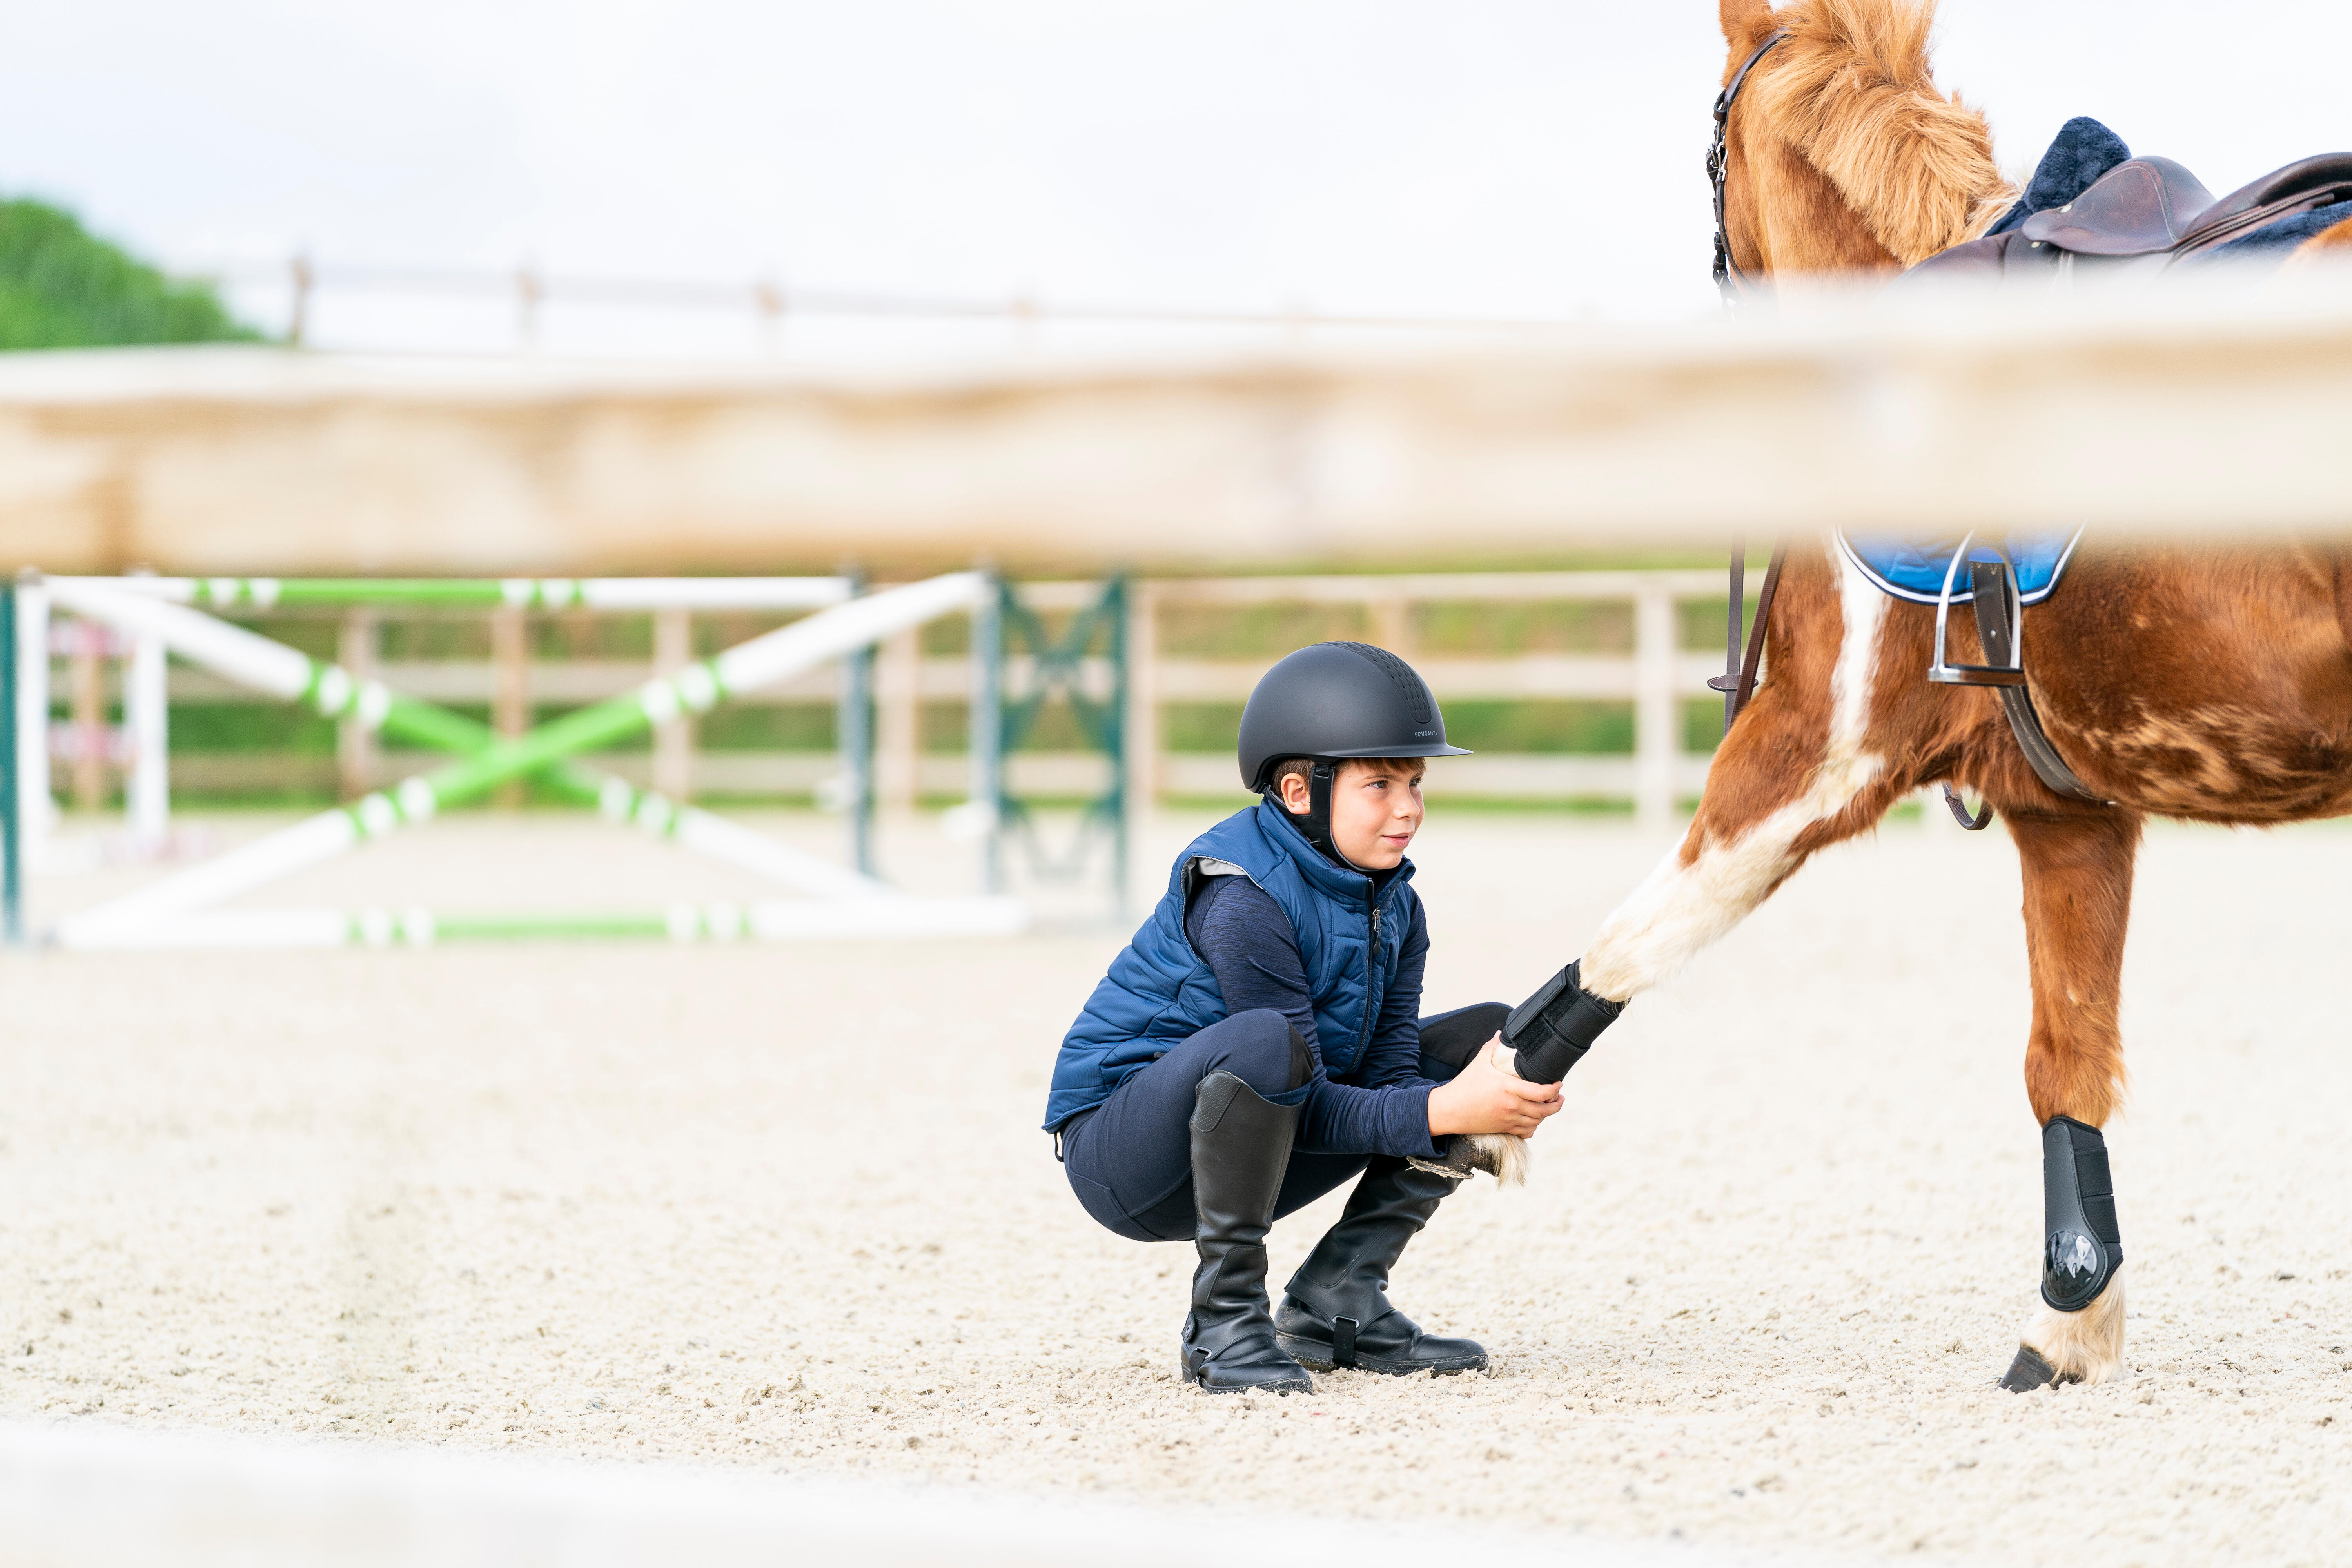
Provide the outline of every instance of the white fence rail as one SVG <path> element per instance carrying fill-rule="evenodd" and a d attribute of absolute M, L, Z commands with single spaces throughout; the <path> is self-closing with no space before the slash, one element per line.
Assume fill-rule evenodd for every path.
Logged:
<path fill-rule="evenodd" d="M 1368 637 L 1411 659 L 1442 701 L 1560 700 L 1631 703 L 1634 739 L 1632 753 L 1491 753 L 1448 761 L 1434 785 L 1442 795 L 1494 798 L 1630 800 L 1645 825 L 1664 825 L 1704 784 L 1707 756 L 1683 751 L 1682 702 L 1713 696 L 1703 683 L 1722 668 L 1720 654 L 1680 647 L 1676 607 L 1683 600 L 1721 601 L 1725 579 L 1715 572 L 1672 570 L 1139 580 L 1131 586 L 1129 763 L 1146 797 L 1239 795 L 1230 753 L 1170 750 L 1163 739 L 1169 704 L 1243 702 L 1270 660 L 1189 657 L 1161 652 L 1163 616 L 1188 607 L 1295 605 L 1360 607 Z M 516 710 L 603 701 L 640 687 L 652 668 L 677 664 L 691 635 L 686 611 L 661 610 L 656 659 L 532 659 L 520 634 L 496 639 L 496 658 L 382 658 L 381 628 L 403 611 L 375 606 L 342 613 L 338 642 L 343 664 L 427 701 Z M 135 649 L 86 624 L 60 623 L 51 638 L 52 689 L 67 710 L 48 729 L 58 777 L 89 802 L 121 778 L 158 820 L 158 774 L 134 731 L 155 732 L 152 669 L 137 689 Z M 961 795 L 969 780 L 965 758 L 922 748 L 920 710 L 925 703 L 962 703 L 973 689 L 969 658 L 923 653 L 909 634 L 884 643 L 876 668 L 877 792 L 885 807 L 910 807 L 919 797 Z M 1632 650 L 1475 656 L 1416 647 L 1417 605 L 1617 603 L 1632 608 Z M 841 768 L 830 752 L 693 748 L 691 726 L 677 724 L 658 737 L 654 751 L 588 759 L 624 778 L 675 795 L 751 795 L 818 792 Z M 172 784 L 184 790 L 379 789 L 430 763 L 425 754 L 379 751 L 371 736 L 352 735 L 333 757 L 264 752 L 184 752 L 171 759 Z M 1029 752 L 1010 758 L 1012 787 L 1024 794 L 1077 795 L 1100 790 L 1108 763 L 1102 756 Z M 167 675 L 173 705 L 253 702 L 252 693 L 206 670 L 179 665 Z M 826 668 L 739 700 L 746 706 L 833 704 L 838 698 L 839 670 Z M 1076 608 L 1097 591 L 1092 583 L 1024 584 L 1024 599 L 1044 611 Z M 1107 691 L 1112 671 L 1098 659 L 1085 668 L 1088 684 Z M 108 715 L 119 702 L 126 721 L 117 729 Z"/>
<path fill-rule="evenodd" d="M 1718 659 L 1678 648 L 1676 602 L 1720 597 L 1725 579 L 1712 572 L 1657 571 L 1155 580 L 1136 584 L 1130 640 L 1132 704 L 1144 716 L 1171 701 L 1238 701 L 1245 699 L 1263 664 L 1168 658 L 1159 653 L 1158 618 L 1163 610 L 1182 605 L 1340 604 L 1365 606 L 1374 639 L 1407 658 L 1424 675 L 1439 700 L 1561 699 L 1630 700 L 1634 710 L 1633 755 L 1490 755 L 1450 760 L 1437 785 L 1442 792 L 1494 797 L 1631 798 L 1643 825 L 1660 826 L 1672 819 L 1678 801 L 1703 786 L 1707 759 L 1683 752 L 1680 704 L 1684 698 L 1709 696 L 1704 681 L 1722 668 Z M 1570 601 L 1631 602 L 1634 645 L 1630 656 L 1539 654 L 1484 658 L 1424 653 L 1414 645 L 1412 607 L 1423 603 L 1556 603 Z M 1239 787 L 1231 757 L 1167 752 L 1157 722 L 1139 722 L 1130 734 L 1131 763 L 1147 793 L 1202 794 Z"/>

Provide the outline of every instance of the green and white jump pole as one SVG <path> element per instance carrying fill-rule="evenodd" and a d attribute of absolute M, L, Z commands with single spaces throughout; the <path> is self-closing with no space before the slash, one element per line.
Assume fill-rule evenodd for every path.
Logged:
<path fill-rule="evenodd" d="M 1019 929 L 1026 908 L 1012 899 L 915 899 L 858 871 L 833 866 L 708 813 L 635 792 L 619 780 L 591 780 L 572 770 L 570 759 L 688 712 L 705 712 L 728 697 L 774 684 L 939 615 L 992 602 L 996 586 L 986 574 L 964 572 L 843 602 L 512 741 L 489 737 L 478 724 L 197 612 L 145 582 L 127 590 L 122 580 L 51 579 L 50 591 L 59 605 L 136 636 L 153 637 L 185 658 L 252 688 L 463 755 L 446 766 L 326 813 L 59 923 L 56 939 L 66 947 L 320 945 L 370 938 L 368 922 L 333 911 L 201 913 L 222 902 L 528 774 L 546 774 L 568 791 L 705 852 L 816 895 L 824 902 L 803 914 L 799 905 L 752 905 L 736 928 L 755 935 L 988 932 Z M 459 917 L 422 917 L 437 935 L 465 928 Z M 668 934 L 678 934 L 674 911 L 662 917 Z M 426 929 L 404 918 L 395 930 Z"/>

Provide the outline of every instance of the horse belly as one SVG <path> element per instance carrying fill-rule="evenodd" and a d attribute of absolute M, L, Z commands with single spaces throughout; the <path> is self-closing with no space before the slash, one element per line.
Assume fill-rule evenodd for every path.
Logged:
<path fill-rule="evenodd" d="M 2037 702 L 2068 760 L 2122 803 L 2162 815 L 2230 823 L 2282 822 L 2352 811 L 2352 663 L 2328 575 L 2298 551 L 2147 556 L 2077 563 L 2077 574 L 2048 607 L 2055 612 L 2032 661 Z"/>

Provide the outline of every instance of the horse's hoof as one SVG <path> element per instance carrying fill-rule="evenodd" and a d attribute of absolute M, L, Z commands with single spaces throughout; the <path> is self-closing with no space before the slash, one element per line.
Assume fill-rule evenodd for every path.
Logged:
<path fill-rule="evenodd" d="M 1417 1171 L 1457 1180 L 1465 1180 L 1481 1171 L 1496 1174 L 1494 1162 L 1473 1138 L 1456 1134 L 1443 1139 L 1439 1158 L 1433 1159 L 1418 1156 L 1407 1156 L 1407 1166 Z"/>
<path fill-rule="evenodd" d="M 2061 1377 L 2056 1368 L 2040 1353 L 2031 1347 L 2021 1345 L 2015 1358 L 1998 1384 L 2002 1390 L 2014 1393 L 2032 1392 L 2060 1382 L 2074 1382 L 2077 1379 Z"/>
<path fill-rule="evenodd" d="M 1409 1168 L 1457 1180 L 1465 1180 L 1480 1172 L 1493 1176 L 1503 1185 L 1525 1184 L 1531 1163 L 1525 1140 L 1508 1136 L 1453 1134 L 1443 1140 L 1441 1155 L 1434 1160 L 1417 1156 L 1407 1156 Z"/>

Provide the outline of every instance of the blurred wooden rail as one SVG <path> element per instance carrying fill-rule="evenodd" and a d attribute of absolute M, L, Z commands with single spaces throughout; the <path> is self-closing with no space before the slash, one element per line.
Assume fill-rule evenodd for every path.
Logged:
<path fill-rule="evenodd" d="M 1128 743 L 1139 780 L 1151 795 L 1239 795 L 1229 754 L 1171 752 L 1164 743 L 1163 707 L 1171 703 L 1242 704 L 1271 659 L 1204 658 L 1163 653 L 1160 617 L 1172 605 L 1315 605 L 1360 606 L 1370 637 L 1414 660 L 1442 700 L 1571 700 L 1631 703 L 1635 742 L 1632 754 L 1493 753 L 1447 761 L 1435 786 L 1442 795 L 1633 800 L 1644 821 L 1663 822 L 1702 786 L 1707 758 L 1682 752 L 1682 701 L 1713 699 L 1704 681 L 1721 668 L 1721 655 L 1678 648 L 1678 602 L 1721 602 L 1724 580 L 1713 571 L 1602 572 L 1138 580 L 1130 592 L 1131 704 Z M 690 634 L 683 613 L 664 611 L 675 647 L 647 659 L 529 658 L 527 638 L 509 631 L 501 659 L 385 659 L 378 654 L 383 626 L 406 617 L 378 607 L 340 616 L 339 658 L 410 696 L 475 707 L 586 704 L 634 689 L 656 668 L 675 665 Z M 921 655 L 905 637 L 884 646 L 876 681 L 878 791 L 887 808 L 961 793 L 967 765 L 961 753 L 925 752 L 919 710 L 923 703 L 964 704 L 972 687 L 970 662 L 962 655 Z M 1478 657 L 1423 651 L 1416 643 L 1417 605 L 1628 603 L 1634 647 L 1626 654 L 1538 652 Z M 681 723 L 648 753 L 600 757 L 599 765 L 678 795 L 801 795 L 814 792 L 840 765 L 830 752 L 694 748 L 691 727 Z M 181 790 L 340 789 L 348 795 L 380 787 L 428 764 L 422 755 L 382 752 L 347 732 L 333 757 L 264 751 L 173 753 L 171 774 Z M 1023 752 L 1011 758 L 1014 787 L 1024 793 L 1078 796 L 1102 788 L 1102 758 Z M 82 691 L 79 709 L 106 699 L 97 645 L 64 629 L 54 640 L 68 651 L 53 691 Z M 168 677 L 173 705 L 261 704 L 268 700 L 199 669 L 174 667 Z M 741 700 L 745 706 L 834 705 L 838 674 L 828 668 Z M 1079 607 L 1099 590 L 1090 582 L 1023 584 L 1024 601 L 1046 613 Z M 58 754 L 91 771 L 89 712 L 56 729 Z M 1110 666 L 1097 658 L 1082 666 L 1087 686 L 1098 698 L 1110 690 Z M 1015 689 L 1026 689 L 1032 659 L 1008 660 Z"/>
<path fill-rule="evenodd" d="M 2034 300 L 1936 300 L 1808 308 L 1785 290 L 1780 311 L 1685 324 L 1536 333 L 1508 349 L 977 366 L 855 374 L 780 367 L 361 358 L 250 348 L 5 355 L 0 378 L 0 567 L 331 574 L 833 571 L 845 559 L 905 574 L 983 557 L 1024 574 L 1543 560 L 1592 543 L 1693 546 L 1795 529 L 2088 525 L 2108 537 L 2178 538 L 2294 530 L 2352 533 L 2352 477 L 2340 454 L 2352 417 L 2352 286 L 2336 272 L 2245 290 L 2183 289 Z"/>

